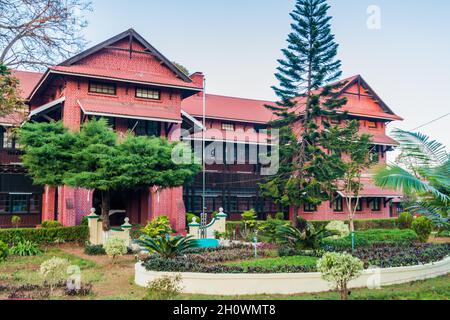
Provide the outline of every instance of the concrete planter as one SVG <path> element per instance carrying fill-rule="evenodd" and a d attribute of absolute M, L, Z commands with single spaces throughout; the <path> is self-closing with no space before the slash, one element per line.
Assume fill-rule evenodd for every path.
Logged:
<path fill-rule="evenodd" d="M 190 273 L 181 273 L 182 279 L 183 292 L 194 294 L 229 295 L 268 294 L 286 294 L 307 293 L 324 292 L 330 290 L 329 284 L 325 281 L 321 279 L 320 273 L 248 274 L 224 274 Z M 450 273 L 450 257 L 438 262 L 424 265 L 381 269 L 371 269 L 365 270 L 359 278 L 350 282 L 349 288 L 360 288 L 367 287 L 372 288 L 432 278 Z M 146 287 L 148 283 L 164 275 L 173 275 L 177 273 L 148 271 L 138 262 L 135 266 L 135 284 Z"/>

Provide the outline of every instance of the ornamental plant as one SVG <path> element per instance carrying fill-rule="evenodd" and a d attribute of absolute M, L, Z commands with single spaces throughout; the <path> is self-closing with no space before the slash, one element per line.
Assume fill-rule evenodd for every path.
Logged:
<path fill-rule="evenodd" d="M 44 228 L 56 228 L 63 227 L 63 226 L 60 222 L 56 221 L 44 221 L 43 223 L 42 221 L 41 227 Z"/>
<path fill-rule="evenodd" d="M 147 224 L 142 230 L 143 233 L 147 236 L 151 238 L 156 238 L 158 237 L 167 235 L 175 232 L 171 226 L 169 219 L 167 216 L 159 216 L 147 223 Z"/>
<path fill-rule="evenodd" d="M 348 282 L 358 277 L 362 272 L 364 265 L 361 260 L 347 253 L 328 252 L 324 254 L 322 258 L 317 261 L 317 270 L 320 272 L 323 279 L 331 283 L 335 289 L 339 291 L 342 300 L 348 300 Z"/>
<path fill-rule="evenodd" d="M 397 220 L 398 227 L 401 229 L 410 229 L 412 225 L 413 220 L 413 216 L 408 212 L 401 212 Z"/>
<path fill-rule="evenodd" d="M 430 235 L 433 228 L 433 224 L 427 217 L 423 216 L 418 216 L 420 217 L 415 218 L 411 225 L 413 230 L 414 230 L 417 235 L 420 242 L 425 243 L 428 241 Z"/>
<path fill-rule="evenodd" d="M 39 271 L 41 276 L 44 283 L 50 286 L 50 295 L 52 295 L 54 287 L 66 279 L 67 275 L 67 269 L 69 266 L 69 261 L 66 259 L 55 257 L 43 262 L 40 266 L 40 270 Z"/>
<path fill-rule="evenodd" d="M 114 263 L 117 256 L 121 256 L 127 253 L 127 246 L 125 240 L 115 236 L 108 238 L 104 246 L 104 249 L 107 255 L 112 259 Z"/>
<path fill-rule="evenodd" d="M 181 284 L 182 278 L 180 274 L 176 274 L 178 275 L 170 276 L 166 275 L 154 280 L 149 283 L 146 298 L 146 300 L 172 300 L 181 294 L 182 289 Z"/>
<path fill-rule="evenodd" d="M 162 256 L 166 258 L 171 258 L 176 256 L 190 249 L 195 247 L 195 242 L 193 241 L 191 236 L 186 237 L 179 235 L 174 237 L 168 236 L 162 236 L 155 238 L 153 238 L 146 236 L 141 237 L 141 239 L 137 241 L 137 243 L 151 253 L 157 253 Z"/>
<path fill-rule="evenodd" d="M 0 262 L 5 261 L 7 257 L 9 254 L 9 249 L 7 244 L 1 241 L 0 242 Z"/>
<path fill-rule="evenodd" d="M 33 256 L 40 255 L 42 252 L 39 247 L 37 243 L 27 240 L 20 240 L 19 242 L 12 247 L 11 246 L 10 252 L 12 255 L 21 256 Z"/>
<path fill-rule="evenodd" d="M 19 228 L 20 223 L 22 219 L 21 218 L 20 216 L 14 215 L 13 217 L 12 215 L 11 221 L 12 225 L 16 228 Z"/>
<path fill-rule="evenodd" d="M 254 209 L 251 209 L 246 211 L 241 214 L 242 220 L 244 224 L 244 228 L 247 229 L 253 229 L 256 225 L 257 214 L 256 213 Z"/>
<path fill-rule="evenodd" d="M 328 238 L 331 239 L 340 239 L 346 237 L 350 235 L 350 230 L 347 224 L 346 224 L 342 221 L 332 221 L 324 228 L 327 230 L 335 233 L 336 234 Z"/>

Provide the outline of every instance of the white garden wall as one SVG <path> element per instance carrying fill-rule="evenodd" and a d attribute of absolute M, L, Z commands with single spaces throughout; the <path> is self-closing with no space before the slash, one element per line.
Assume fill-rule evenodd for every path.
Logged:
<path fill-rule="evenodd" d="M 217 274 L 195 273 L 181 273 L 183 281 L 183 293 L 200 294 L 226 295 L 267 294 L 289 294 L 322 292 L 331 290 L 328 283 L 320 278 L 320 273 L 264 274 Z M 351 282 L 349 286 L 351 288 L 373 287 L 375 285 L 384 286 L 432 278 L 450 273 L 450 257 L 447 257 L 445 260 L 430 264 L 416 266 L 380 269 L 371 269 L 365 270 L 359 278 Z M 172 275 L 175 273 L 147 271 L 138 261 L 135 266 L 135 283 L 140 286 L 147 286 L 149 282 L 164 275 Z"/>

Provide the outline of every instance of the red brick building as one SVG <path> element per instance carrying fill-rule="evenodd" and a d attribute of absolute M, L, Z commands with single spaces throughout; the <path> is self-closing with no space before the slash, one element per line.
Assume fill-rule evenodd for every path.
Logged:
<path fill-rule="evenodd" d="M 203 75 L 197 72 L 190 76 L 184 74 L 156 49 L 137 33 L 130 29 L 87 50 L 58 65 L 49 68 L 44 74 L 16 71 L 16 76 L 20 79 L 23 97 L 27 99 L 30 109 L 27 119 L 34 121 L 62 120 L 69 129 L 78 130 L 83 122 L 90 118 L 105 117 L 116 132 L 123 133 L 130 130 L 139 135 L 165 136 L 170 139 L 179 139 L 178 129 L 189 130 L 190 135 L 182 138 L 194 142 L 203 139 L 196 128 L 201 127 L 203 104 Z M 19 125 L 24 119 L 23 114 L 7 116 L 0 120 L 3 137 L 3 146 L 1 150 L 0 203 L 0 227 L 10 225 L 11 215 L 20 215 L 24 226 L 33 226 L 44 220 L 58 220 L 65 225 L 76 225 L 91 207 L 99 208 L 99 198 L 95 190 L 76 189 L 65 186 L 57 188 L 34 186 L 20 164 L 20 151 L 9 128 Z M 185 211 L 197 213 L 202 212 L 202 180 L 200 174 L 195 182 L 184 187 L 161 190 L 157 188 L 116 192 L 111 198 L 111 223 L 120 224 L 125 216 L 129 216 L 132 223 L 143 223 L 159 215 L 168 215 L 176 230 L 183 230 L 185 226 Z M 222 207 L 234 217 L 253 207 L 261 217 L 284 210 L 268 200 L 260 197 L 257 182 L 261 180 L 261 166 L 248 161 L 240 164 L 208 164 L 206 174 L 206 212 L 213 212 Z M 251 132 L 242 138 L 236 133 L 230 141 L 234 148 L 242 148 L 248 153 L 253 148 L 270 148 L 270 139 L 255 132 L 265 128 L 274 115 L 263 106 L 271 102 L 206 94 L 206 145 L 218 139 L 209 133 L 212 128 L 226 136 L 239 131 Z M 359 75 L 350 79 L 342 94 L 350 98 L 346 107 L 351 117 L 361 120 L 361 130 L 374 136 L 373 152 L 382 163 L 386 160 L 386 154 L 396 143 L 385 134 L 386 126 L 390 121 L 401 120 L 382 101 Z M 361 218 L 376 218 L 389 217 L 395 213 L 392 203 L 397 193 L 380 189 L 374 186 L 367 177 L 361 211 Z M 338 200 L 331 204 L 325 203 L 319 208 L 304 208 L 299 213 L 309 219 L 345 219 L 345 206 Z"/>

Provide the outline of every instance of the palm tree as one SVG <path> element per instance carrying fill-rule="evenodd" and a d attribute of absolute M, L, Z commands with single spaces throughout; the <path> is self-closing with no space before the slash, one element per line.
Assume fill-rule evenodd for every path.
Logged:
<path fill-rule="evenodd" d="M 414 198 L 416 202 L 406 210 L 425 215 L 439 227 L 449 227 L 447 216 L 450 209 L 450 159 L 448 154 L 444 145 L 430 138 L 424 134 L 395 129 L 392 134 L 400 143 L 400 156 L 397 158 L 396 163 L 390 164 L 377 170 L 374 177 L 375 182 L 379 187 L 401 190 L 406 194 Z"/>

